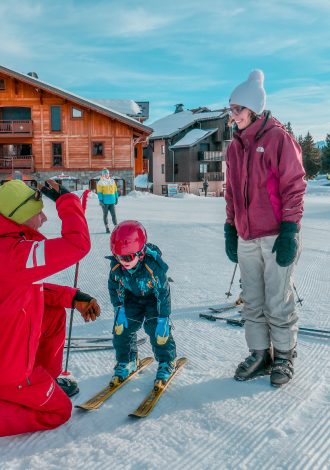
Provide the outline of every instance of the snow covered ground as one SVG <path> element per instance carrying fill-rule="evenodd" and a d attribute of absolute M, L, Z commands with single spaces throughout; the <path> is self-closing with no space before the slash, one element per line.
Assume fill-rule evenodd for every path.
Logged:
<path fill-rule="evenodd" d="M 119 220 L 138 219 L 146 226 L 150 241 L 159 245 L 170 268 L 174 330 L 179 355 L 187 356 L 190 362 L 169 388 L 149 417 L 136 422 L 127 416 L 139 403 L 152 385 L 156 364 L 134 379 L 108 401 L 96 412 L 84 413 L 74 409 L 71 421 L 56 430 L 0 439 L 0 468 L 4 470 L 18 470 L 74 468 L 95 469 L 154 469 L 159 468 L 196 469 L 324 469 L 330 466 L 330 444 L 329 341 L 300 336 L 294 381 L 281 390 L 272 388 L 267 377 L 245 383 L 238 383 L 232 378 L 236 365 L 247 355 L 243 329 L 229 326 L 222 322 L 215 323 L 200 319 L 198 314 L 209 306 L 224 305 L 234 265 L 227 260 L 224 251 L 223 226 L 225 215 L 224 198 L 206 198 L 191 196 L 173 199 L 138 193 L 121 198 L 117 210 Z M 301 325 L 329 329 L 330 247 L 330 189 L 321 182 L 310 182 L 306 198 L 303 225 L 303 251 L 297 268 L 295 284 L 304 302 L 300 309 Z M 92 240 L 92 250 L 80 264 L 79 287 L 97 298 L 103 309 L 100 321 L 85 325 L 77 313 L 74 320 L 74 335 L 111 335 L 113 315 L 107 292 L 109 262 L 103 257 L 109 253 L 109 237 L 104 232 L 100 208 L 95 197 L 89 197 L 87 214 Z M 115 361 L 113 351 L 71 353 L 69 368 L 79 381 L 81 393 L 72 400 L 76 404 L 82 402 L 109 381 Z M 57 236 L 60 226 L 53 203 L 45 201 L 49 220 L 42 229 L 48 237 Z M 52 281 L 73 285 L 74 267 L 52 277 Z M 141 356 L 152 354 L 149 344 L 140 347 Z M 239 294 L 238 275 L 234 283 L 232 300 Z"/>

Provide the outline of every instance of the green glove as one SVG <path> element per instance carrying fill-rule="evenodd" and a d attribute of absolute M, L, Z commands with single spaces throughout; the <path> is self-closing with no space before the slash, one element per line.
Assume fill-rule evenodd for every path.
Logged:
<path fill-rule="evenodd" d="M 287 267 L 293 263 L 296 257 L 298 249 L 298 245 L 297 234 L 299 230 L 297 223 L 291 222 L 282 222 L 280 228 L 280 233 L 276 239 L 271 253 L 276 253 L 276 261 L 279 266 L 283 267 Z"/>
<path fill-rule="evenodd" d="M 228 223 L 225 223 L 224 227 L 225 241 L 225 250 L 228 257 L 232 262 L 237 263 L 238 263 L 238 257 L 237 253 L 238 245 L 238 237 L 236 227 Z"/>

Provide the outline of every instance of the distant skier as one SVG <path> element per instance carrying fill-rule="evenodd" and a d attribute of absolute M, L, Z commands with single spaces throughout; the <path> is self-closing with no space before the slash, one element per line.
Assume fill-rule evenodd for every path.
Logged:
<path fill-rule="evenodd" d="M 296 355 L 297 331 L 297 315 L 294 298 L 293 285 L 293 270 L 300 253 L 300 223 L 303 212 L 303 198 L 306 185 L 301 150 L 297 142 L 276 119 L 272 117 L 270 111 L 265 111 L 266 94 L 263 86 L 264 74 L 259 70 L 253 70 L 247 80 L 236 87 L 230 97 L 230 113 L 235 122 L 236 132 L 227 150 L 227 178 L 226 189 L 227 217 L 225 225 L 225 236 L 226 252 L 230 260 L 240 266 L 244 303 L 243 314 L 247 344 L 251 354 L 238 367 L 235 374 L 236 380 L 247 380 L 260 375 L 270 374 L 271 385 L 280 386 L 290 381 L 294 372 L 294 359 Z"/>
<path fill-rule="evenodd" d="M 71 414 L 72 404 L 68 397 L 79 391 L 77 383 L 67 378 L 58 378 L 62 370 L 62 361 L 66 330 L 66 308 L 76 307 L 86 321 L 95 320 L 100 313 L 100 309 L 95 299 L 77 289 L 44 282 L 43 279 L 72 265 L 84 257 L 90 251 L 90 238 L 87 224 L 79 198 L 50 179 L 42 189 L 42 193 L 55 201 L 58 214 L 62 222 L 62 236 L 48 240 L 38 230 L 47 219 L 44 213 L 40 190 L 34 190 L 20 180 L 13 180 L 0 187 L 0 316 L 1 320 L 0 349 L 0 437 L 55 428 L 68 420 Z"/>
<path fill-rule="evenodd" d="M 207 197 L 207 193 L 209 185 L 208 181 L 205 177 L 203 183 L 203 188 L 205 196 L 206 197 Z"/>
<path fill-rule="evenodd" d="M 110 259 L 111 267 L 108 284 L 111 301 L 115 309 L 114 328 L 113 332 L 114 336 L 113 342 L 116 352 L 117 363 L 114 370 L 113 382 L 121 381 L 137 369 L 138 363 L 137 336 L 136 332 L 143 326 L 150 339 L 151 344 L 155 357 L 159 364 L 156 376 L 156 381 L 166 382 L 175 369 L 176 347 L 171 331 L 169 316 L 171 312 L 170 288 L 166 274 L 168 266 L 162 259 L 160 249 L 155 245 L 147 243 L 147 234 L 145 229 L 138 221 L 129 220 L 120 223 L 113 231 L 111 235 L 110 244 L 113 255 Z"/>
<path fill-rule="evenodd" d="M 110 233 L 108 222 L 108 213 L 110 212 L 112 219 L 113 225 L 116 226 L 117 225 L 117 221 L 115 205 L 117 205 L 118 201 L 118 191 L 116 183 L 114 179 L 110 175 L 110 171 L 106 168 L 102 170 L 101 177 L 97 185 L 97 193 L 100 204 L 102 208 L 103 214 L 103 219 L 106 231 L 106 233 Z"/>

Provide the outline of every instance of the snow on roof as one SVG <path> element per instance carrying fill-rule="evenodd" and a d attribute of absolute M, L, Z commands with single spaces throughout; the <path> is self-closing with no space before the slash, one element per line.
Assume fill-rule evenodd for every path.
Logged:
<path fill-rule="evenodd" d="M 155 139 L 163 137 L 170 137 L 185 128 L 197 121 L 201 121 L 205 120 L 216 119 L 224 116 L 226 114 L 221 111 L 214 111 L 202 113 L 194 113 L 188 110 L 177 113 L 172 114 L 158 120 L 151 124 L 150 123 L 150 127 L 154 129 L 154 131 L 149 138 L 151 139 Z"/>
<path fill-rule="evenodd" d="M 181 147 L 190 147 L 197 143 L 198 142 L 204 139 L 218 130 L 219 129 L 216 128 L 207 130 L 203 129 L 193 129 L 187 133 L 184 137 L 174 144 L 175 145 L 170 146 L 171 149 L 175 149 Z"/>
<path fill-rule="evenodd" d="M 94 99 L 93 101 L 103 106 L 108 108 L 130 116 L 134 116 L 140 113 L 141 113 L 141 111 L 140 107 L 136 102 L 132 100 L 118 99 Z"/>

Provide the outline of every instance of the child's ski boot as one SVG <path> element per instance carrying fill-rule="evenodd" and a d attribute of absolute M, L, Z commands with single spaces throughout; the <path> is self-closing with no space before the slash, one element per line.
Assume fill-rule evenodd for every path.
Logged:
<path fill-rule="evenodd" d="M 154 384 L 156 388 L 159 388 L 163 386 L 171 376 L 175 369 L 176 364 L 175 361 L 170 361 L 168 362 L 160 362 L 158 368 L 156 375 L 155 384 Z"/>
<path fill-rule="evenodd" d="M 111 381 L 111 384 L 117 385 L 119 383 L 123 382 L 129 375 L 137 370 L 138 365 L 138 361 L 139 360 L 135 359 L 129 362 L 118 362 L 115 366 L 114 370 L 114 374 Z"/>

